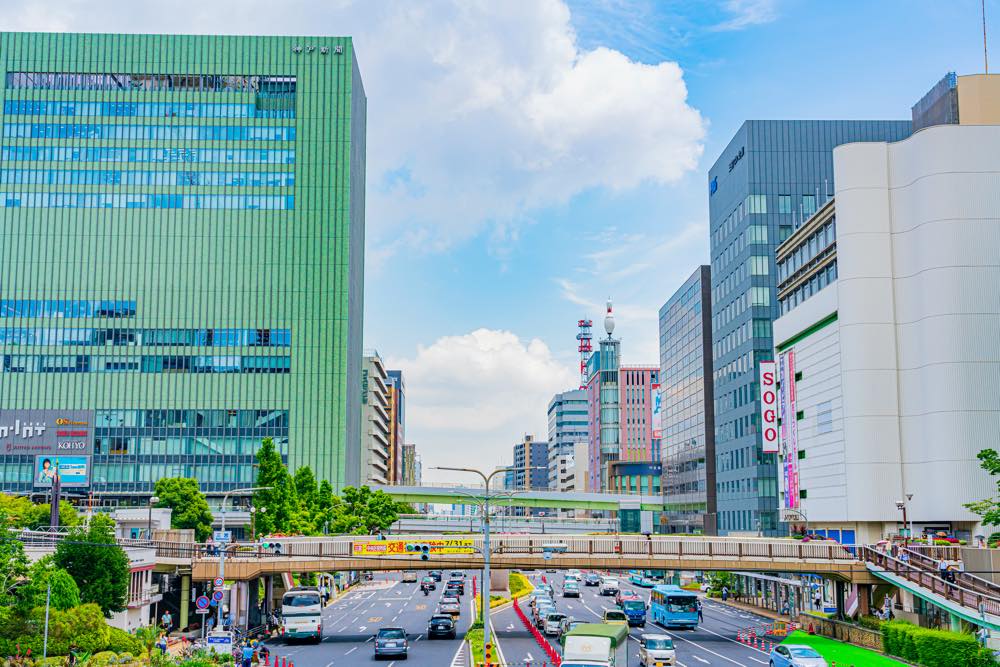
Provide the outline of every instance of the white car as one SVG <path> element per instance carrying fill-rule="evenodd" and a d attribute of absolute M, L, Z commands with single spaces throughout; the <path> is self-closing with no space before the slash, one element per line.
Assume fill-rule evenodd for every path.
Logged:
<path fill-rule="evenodd" d="M 620 586 L 617 579 L 609 578 L 602 578 L 599 587 L 599 594 L 603 596 L 612 596 L 618 593 Z"/>
<path fill-rule="evenodd" d="M 672 639 L 669 635 L 655 634 L 643 634 L 640 639 L 639 656 L 639 664 L 643 667 L 655 667 L 672 666 L 676 664 L 676 656 Z"/>
<path fill-rule="evenodd" d="M 806 645 L 784 644 L 775 647 L 771 652 L 769 664 L 772 667 L 828 667 L 827 661 L 811 647 Z"/>
<path fill-rule="evenodd" d="M 546 615 L 542 630 L 545 635 L 558 636 L 562 630 L 562 621 L 566 618 L 565 614 L 557 612 L 551 612 Z"/>
<path fill-rule="evenodd" d="M 417 582 L 418 578 L 416 572 L 412 570 L 407 570 L 402 573 L 402 583 L 413 583 Z"/>

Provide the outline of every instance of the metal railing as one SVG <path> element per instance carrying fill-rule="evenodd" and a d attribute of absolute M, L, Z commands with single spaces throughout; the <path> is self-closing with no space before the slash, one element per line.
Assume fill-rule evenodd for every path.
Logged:
<path fill-rule="evenodd" d="M 913 564 L 912 560 L 916 556 L 910 555 L 911 562 L 902 561 L 874 548 L 865 546 L 861 548 L 862 559 L 873 564 L 894 575 L 905 579 L 944 598 L 981 614 L 1000 615 L 1000 596 L 968 587 L 966 581 L 952 583 L 942 578 L 937 571 L 928 570 L 924 566 Z"/>
<path fill-rule="evenodd" d="M 937 557 L 911 549 L 907 549 L 910 564 L 932 573 L 940 573 L 939 563 L 942 556 L 946 560 L 961 560 L 961 555 L 957 547 L 938 547 L 938 549 L 949 550 L 937 552 Z M 966 588 L 987 596 L 1000 598 L 1000 585 L 964 571 L 951 571 L 956 579 L 956 583 L 960 582 Z"/>

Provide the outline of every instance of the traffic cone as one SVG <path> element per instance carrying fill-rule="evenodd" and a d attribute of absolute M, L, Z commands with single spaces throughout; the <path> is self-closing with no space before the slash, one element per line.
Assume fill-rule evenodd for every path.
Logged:
<path fill-rule="evenodd" d="M 288 667 L 294 667 L 294 663 L 295 662 L 291 661 L 288 663 Z"/>
<path fill-rule="evenodd" d="M 287 667 L 287 659 L 286 657 L 282 657 L 282 662 L 281 667 Z"/>

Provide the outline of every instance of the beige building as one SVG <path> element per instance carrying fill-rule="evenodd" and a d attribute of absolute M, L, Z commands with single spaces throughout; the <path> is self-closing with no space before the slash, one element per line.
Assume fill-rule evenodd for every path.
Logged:
<path fill-rule="evenodd" d="M 387 372 L 383 361 L 377 351 L 371 351 L 365 355 L 362 366 L 362 411 L 361 456 L 362 465 L 361 478 L 363 484 L 390 484 L 392 464 L 390 426 L 391 421 L 390 406 L 390 394 L 387 382 Z"/>

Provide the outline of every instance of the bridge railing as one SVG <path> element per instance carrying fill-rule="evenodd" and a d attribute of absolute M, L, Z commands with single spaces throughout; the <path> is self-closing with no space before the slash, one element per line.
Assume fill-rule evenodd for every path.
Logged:
<path fill-rule="evenodd" d="M 961 560 L 961 554 L 957 548 L 949 547 L 938 547 L 943 550 L 936 553 L 937 558 L 924 551 L 919 550 L 907 549 L 910 564 L 929 572 L 934 573 L 939 573 L 939 562 L 942 557 L 948 560 Z M 958 583 L 964 587 L 985 595 L 1000 598 L 1000 585 L 967 572 L 958 571 L 953 573 Z"/>

